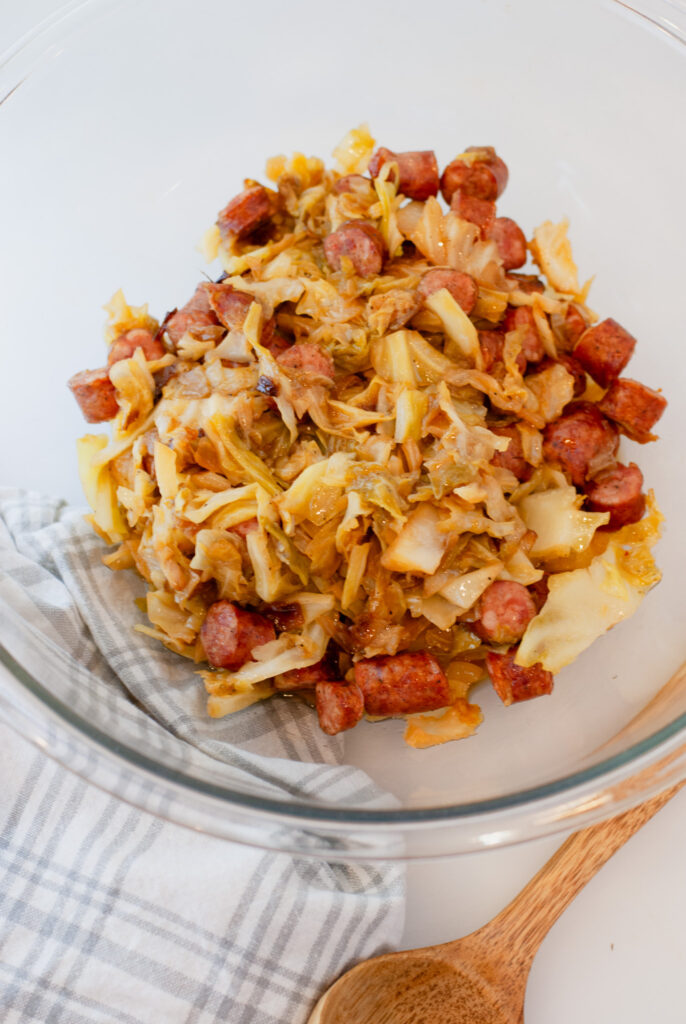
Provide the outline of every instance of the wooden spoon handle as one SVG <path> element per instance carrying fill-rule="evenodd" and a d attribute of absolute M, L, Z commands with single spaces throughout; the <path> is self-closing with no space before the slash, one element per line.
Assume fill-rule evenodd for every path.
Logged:
<path fill-rule="evenodd" d="M 636 807 L 610 820 L 596 824 L 576 833 L 566 840 L 560 848 L 508 906 L 482 930 L 483 937 L 489 942 L 497 942 L 501 948 L 510 950 L 510 970 L 523 969 L 529 966 L 546 933 L 577 894 L 617 850 L 680 790 L 686 779 Z"/>

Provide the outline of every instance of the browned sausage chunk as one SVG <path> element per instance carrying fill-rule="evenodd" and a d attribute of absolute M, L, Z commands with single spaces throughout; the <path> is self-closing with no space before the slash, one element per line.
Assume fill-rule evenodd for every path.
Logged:
<path fill-rule="evenodd" d="M 488 331 L 479 331 L 478 335 L 483 361 L 483 367 L 486 372 L 490 372 L 493 366 L 503 359 L 504 333 L 498 330 Z M 523 359 L 522 373 L 526 367 L 526 361 Z"/>
<path fill-rule="evenodd" d="M 290 348 L 292 344 L 283 335 L 278 332 L 275 317 L 272 317 L 263 324 L 260 341 L 263 347 L 267 348 L 275 358 Z"/>
<path fill-rule="evenodd" d="M 512 644 L 520 640 L 532 618 L 536 615 L 536 606 L 526 587 L 514 581 L 498 580 L 491 584 L 482 595 L 479 604 L 479 619 L 472 628 L 482 640 L 498 644 Z"/>
<path fill-rule="evenodd" d="M 244 539 L 246 538 L 248 534 L 258 528 L 258 519 L 252 516 L 251 518 L 236 524 L 229 528 L 231 532 Z"/>
<path fill-rule="evenodd" d="M 566 311 L 563 328 L 566 343 L 570 350 L 573 349 L 588 326 L 582 314 L 574 304 L 570 303 Z"/>
<path fill-rule="evenodd" d="M 121 360 L 131 358 L 138 348 L 142 349 L 146 360 L 150 361 L 162 358 L 166 351 L 161 341 L 146 329 L 139 328 L 128 331 L 120 335 L 111 345 L 108 356 L 108 367 Z"/>
<path fill-rule="evenodd" d="M 508 705 L 551 693 L 553 688 L 553 676 L 538 663 L 530 667 L 523 667 L 515 664 L 514 659 L 518 649 L 514 647 L 503 654 L 489 652 L 486 657 L 486 666 L 495 690 L 505 705 Z"/>
<path fill-rule="evenodd" d="M 236 290 L 231 285 L 224 283 L 218 284 L 207 284 L 206 289 L 210 306 L 221 324 L 229 329 L 240 328 L 243 324 L 254 298 L 247 293 Z"/>
<path fill-rule="evenodd" d="M 544 283 L 535 275 L 511 273 L 507 275 L 507 280 L 518 290 L 527 294 L 538 293 L 543 293 L 545 289 Z"/>
<path fill-rule="evenodd" d="M 360 720 L 364 714 L 363 696 L 356 683 L 348 683 L 336 681 L 321 681 L 316 683 L 316 707 L 321 729 L 330 736 L 354 727 Z"/>
<path fill-rule="evenodd" d="M 523 328 L 522 341 L 522 352 L 528 362 L 539 362 L 545 354 L 542 342 L 536 326 L 532 309 L 528 305 L 518 307 L 508 307 L 503 323 L 504 328 L 506 332 L 512 331 Z"/>
<path fill-rule="evenodd" d="M 610 318 L 585 331 L 572 352 L 592 378 L 603 387 L 608 387 L 621 373 L 631 358 L 637 340 L 614 320 Z"/>
<path fill-rule="evenodd" d="M 495 330 L 491 331 L 479 331 L 478 335 L 483 361 L 483 367 L 486 372 L 491 372 L 496 363 L 503 361 L 503 353 L 505 338 L 503 330 Z M 527 361 L 525 355 L 520 350 L 514 362 L 522 375 L 526 371 Z"/>
<path fill-rule="evenodd" d="M 266 189 L 260 185 L 252 185 L 247 188 L 229 202 L 218 214 L 217 221 L 221 237 L 225 240 L 232 238 L 243 239 L 268 222 L 273 212 L 271 199 Z"/>
<path fill-rule="evenodd" d="M 574 387 L 573 396 L 576 398 L 580 397 L 586 390 L 587 382 L 586 374 L 582 366 L 576 358 L 570 355 L 564 354 L 558 354 L 557 360 L 568 372 L 574 379 Z"/>
<path fill-rule="evenodd" d="M 639 521 L 645 509 L 645 497 L 642 492 L 643 478 L 641 471 L 635 464 L 631 463 L 627 466 L 618 464 L 595 477 L 586 488 L 588 508 L 595 512 L 610 512 L 610 519 L 605 529 L 615 530 L 627 524 Z"/>
<path fill-rule="evenodd" d="M 661 394 L 634 380 L 627 378 L 620 378 L 612 384 L 598 406 L 602 413 L 617 423 L 623 433 L 639 443 L 644 443 L 656 439 L 650 432 L 666 408 L 667 401 Z"/>
<path fill-rule="evenodd" d="M 347 192 L 360 193 L 364 193 L 370 188 L 372 184 L 370 179 L 358 174 L 349 174 L 338 179 L 333 185 L 333 189 L 336 193 L 341 194 Z"/>
<path fill-rule="evenodd" d="M 548 576 L 543 576 L 540 580 L 533 584 L 529 585 L 528 590 L 536 608 L 537 613 L 541 610 L 547 599 L 549 591 Z"/>
<path fill-rule="evenodd" d="M 171 315 L 167 321 L 166 330 L 169 337 L 174 344 L 178 344 L 183 335 L 188 331 L 192 332 L 203 327 L 218 325 L 218 320 L 210 304 L 208 283 L 202 283 L 197 287 L 193 296 L 182 308 Z"/>
<path fill-rule="evenodd" d="M 334 364 L 330 355 L 315 344 L 310 342 L 301 342 L 291 346 L 276 357 L 278 365 L 305 374 L 327 377 L 332 380 L 334 379 Z"/>
<path fill-rule="evenodd" d="M 546 460 L 558 463 L 568 474 L 575 486 L 583 486 L 584 482 L 612 464 L 618 447 L 619 440 L 617 428 L 603 417 L 596 406 L 591 403 L 580 401 L 567 406 L 562 416 L 552 423 L 548 424 L 544 432 L 543 453 Z"/>
<path fill-rule="evenodd" d="M 497 217 L 484 235 L 495 242 L 505 270 L 515 269 L 524 265 L 527 259 L 527 245 L 524 233 L 514 220 L 506 217 Z"/>
<path fill-rule="evenodd" d="M 119 408 L 116 398 L 115 389 L 109 377 L 107 368 L 100 368 L 95 370 L 86 370 L 73 375 L 68 382 L 68 386 L 72 392 L 87 422 L 94 423 L 109 421 L 117 414 Z"/>
<path fill-rule="evenodd" d="M 426 652 L 418 652 L 370 658 L 360 661 L 355 665 L 355 680 L 362 692 L 366 711 L 373 716 L 384 716 L 419 713 L 447 706 L 451 701 L 450 688 L 446 677 L 434 657 Z"/>
<path fill-rule="evenodd" d="M 340 270 L 342 257 L 347 257 L 358 275 L 365 278 L 380 274 L 385 257 L 385 245 L 382 236 L 375 226 L 364 221 L 347 221 L 324 239 L 324 250 L 327 261 L 333 270 Z"/>
<path fill-rule="evenodd" d="M 235 671 L 252 658 L 252 652 L 255 647 L 268 643 L 276 638 L 274 627 L 265 617 L 256 613 L 246 611 L 226 600 L 220 600 L 211 605 L 201 629 L 201 639 L 208 662 L 214 667 Z"/>
<path fill-rule="evenodd" d="M 444 288 L 449 291 L 464 311 L 469 314 L 475 306 L 478 296 L 478 287 L 472 277 L 468 274 L 449 269 L 436 268 L 428 271 L 422 278 L 417 290 L 418 296 L 423 300 L 435 292 Z"/>
<path fill-rule="evenodd" d="M 453 195 L 451 202 L 451 210 L 463 219 L 475 224 L 480 228 L 482 234 L 486 234 L 494 223 L 496 207 L 494 202 L 478 198 L 458 189 Z"/>
<path fill-rule="evenodd" d="M 514 426 L 492 427 L 492 432 L 500 436 L 510 437 L 510 444 L 505 452 L 496 452 L 491 460 L 492 464 L 510 471 L 522 482 L 526 481 L 532 476 L 533 466 L 524 458 L 520 431 Z"/>
<path fill-rule="evenodd" d="M 431 151 L 411 151 L 396 153 L 381 146 L 372 157 L 369 166 L 369 173 L 375 178 L 384 164 L 390 162 L 396 162 L 398 166 L 398 192 L 413 200 L 423 200 L 437 195 L 439 187 L 439 173 L 435 153 Z"/>
<path fill-rule="evenodd" d="M 318 682 L 334 681 L 338 673 L 332 665 L 331 660 L 325 657 L 315 664 L 307 667 L 288 671 L 279 675 L 274 678 L 274 687 L 281 692 L 293 692 L 297 690 L 310 689 L 314 688 Z"/>
<path fill-rule="evenodd" d="M 470 163 L 457 159 L 448 164 L 441 177 L 440 185 L 442 194 L 446 202 L 450 203 L 454 194 L 458 190 L 480 199 L 494 201 L 501 195 L 507 185 L 508 171 L 506 164 L 498 157 L 492 147 L 469 147 L 465 152 L 474 152 L 484 154 L 481 158 Z"/>

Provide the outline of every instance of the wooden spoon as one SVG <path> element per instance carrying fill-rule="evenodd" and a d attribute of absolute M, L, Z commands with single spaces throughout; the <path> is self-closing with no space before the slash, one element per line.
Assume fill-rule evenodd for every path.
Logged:
<path fill-rule="evenodd" d="M 683 781 L 619 816 L 589 827 L 571 836 L 509 905 L 485 926 L 462 939 L 421 949 L 388 954 L 363 962 L 346 973 L 321 997 L 307 1024 L 479 1024 L 523 1024 L 524 995 L 531 965 L 542 940 L 568 904 L 605 863 L 639 829 L 682 788 Z M 683 686 L 684 665 L 658 696 L 675 682 L 676 677 Z"/>
<path fill-rule="evenodd" d="M 545 935 L 574 897 L 616 851 L 680 790 L 683 782 L 615 818 L 580 831 L 569 838 L 518 895 L 503 911 L 479 930 L 459 940 L 421 949 L 388 954 L 363 962 L 344 974 L 320 999 L 307 1024 L 478 1024 L 523 1024 L 523 1010 L 526 985 L 533 959 Z"/>

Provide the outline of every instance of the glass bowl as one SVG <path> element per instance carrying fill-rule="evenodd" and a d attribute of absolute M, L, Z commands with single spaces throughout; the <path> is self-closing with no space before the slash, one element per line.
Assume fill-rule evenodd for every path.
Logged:
<path fill-rule="evenodd" d="M 567 216 L 581 279 L 596 275 L 589 302 L 603 316 L 615 316 L 640 339 L 630 374 L 664 391 L 670 401 L 657 446 L 623 443 L 624 456 L 639 463 L 667 518 L 657 553 L 665 577 L 632 619 L 609 632 L 557 677 L 553 696 L 505 709 L 486 685 L 474 693 L 486 720 L 472 739 L 423 751 L 404 747 L 400 722 L 363 723 L 340 742 L 339 758 L 364 771 L 390 797 L 385 809 L 274 794 L 256 780 L 240 788 L 192 766 L 179 748 L 142 742 L 140 733 L 81 694 L 59 648 L 6 600 L 0 604 L 0 713 L 53 757 L 119 797 L 175 821 L 228 839 L 330 859 L 441 857 L 575 828 L 616 812 L 686 775 L 686 697 L 678 686 L 646 715 L 634 719 L 684 660 L 684 547 L 679 526 L 686 499 L 682 454 L 686 381 L 679 345 L 686 220 L 681 194 L 686 138 L 682 108 L 686 88 L 685 11 L 681 1 L 643 4 L 640 13 L 621 3 L 482 0 L 480 4 L 370 4 L 352 0 L 342 13 L 310 0 L 287 5 L 268 0 L 259 9 L 213 2 L 94 1 L 69 5 L 0 60 L 1 220 L 3 226 L 0 408 L 2 483 L 40 490 L 82 505 L 73 450 L 84 425 L 63 381 L 100 358 L 101 306 L 117 287 L 156 314 L 184 300 L 206 270 L 195 244 L 246 174 L 258 177 L 268 155 L 296 150 L 326 156 L 348 129 L 366 120 L 379 142 L 393 148 L 435 148 L 441 165 L 469 144 L 494 144 L 510 167 L 510 183 L 499 209 L 526 227 Z"/>

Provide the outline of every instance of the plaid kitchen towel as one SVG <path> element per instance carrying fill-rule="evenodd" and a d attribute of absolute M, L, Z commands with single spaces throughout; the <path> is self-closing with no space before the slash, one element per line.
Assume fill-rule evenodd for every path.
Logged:
<path fill-rule="evenodd" d="M 113 797 L 56 764 L 5 725 L 0 725 L 0 1014 L 1 1024 L 164 1024 L 302 1024 L 322 989 L 354 962 L 398 944 L 402 927 L 404 892 L 402 870 L 391 865 L 323 863 L 233 844 L 164 821 L 165 806 L 150 814 Z M 273 796 L 353 802 L 363 808 L 390 806 L 390 800 L 361 771 L 340 765 L 341 741 L 321 734 L 310 710 L 293 701 L 270 701 L 220 721 L 206 719 L 202 686 L 190 666 L 132 629 L 140 586 L 132 573 L 112 573 L 101 565 L 102 545 L 76 511 L 39 495 L 0 488 L 0 641 L 23 665 L 43 656 L 33 673 L 48 687 L 52 672 L 60 672 L 61 696 L 81 719 L 97 708 L 97 719 L 122 727 L 153 760 L 172 758 L 201 778 Z M 150 807 L 145 778 L 134 772 L 118 782 L 123 797 Z M 0 700 L 11 719 L 22 714 L 20 688 L 0 674 Z M 99 764 L 88 751 L 76 765 L 81 777 L 98 779 Z M 68 738 L 56 734 L 50 748 L 75 765 Z M 29 645 L 22 649 L 24 630 L 12 630 L 15 615 L 28 625 Z"/>

